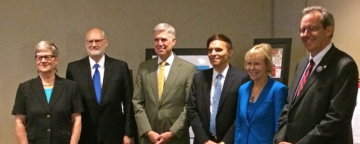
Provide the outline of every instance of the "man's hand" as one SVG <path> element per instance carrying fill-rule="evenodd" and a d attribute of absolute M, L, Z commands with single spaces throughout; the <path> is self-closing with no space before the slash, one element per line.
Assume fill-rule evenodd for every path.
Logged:
<path fill-rule="evenodd" d="M 209 140 L 203 144 L 218 144 L 210 140 Z"/>
<path fill-rule="evenodd" d="M 174 137 L 174 133 L 170 131 L 168 132 L 162 133 L 160 136 L 160 140 L 155 144 L 165 144 L 169 143 L 172 138 Z"/>
<path fill-rule="evenodd" d="M 161 138 L 159 134 L 153 131 L 148 131 L 147 134 L 148 137 L 153 144 L 155 144 L 159 142 L 160 138 Z"/>
<path fill-rule="evenodd" d="M 132 144 L 133 142 L 132 138 L 129 137 L 125 135 L 123 139 L 123 144 Z"/>
<path fill-rule="evenodd" d="M 277 144 L 290 144 L 292 143 L 284 142 L 280 142 Z"/>

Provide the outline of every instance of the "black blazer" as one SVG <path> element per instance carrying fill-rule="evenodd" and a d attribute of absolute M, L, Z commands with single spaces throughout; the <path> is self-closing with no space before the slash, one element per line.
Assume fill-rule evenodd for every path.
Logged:
<path fill-rule="evenodd" d="M 13 115 L 19 114 L 22 115 L 26 115 L 26 123 L 25 125 L 26 129 L 27 137 L 29 144 L 46 144 L 44 143 L 53 144 L 69 144 L 70 142 L 73 125 L 72 122 L 72 113 L 81 113 L 83 109 L 81 101 L 81 97 L 76 85 L 77 84 L 73 82 L 56 76 L 54 85 L 49 104 L 47 101 L 46 95 L 42 83 L 41 79 L 38 75 L 38 77 L 25 82 L 20 84 L 17 91 L 15 102 L 12 112 Z"/>
<path fill-rule="evenodd" d="M 132 103 L 133 86 L 128 67 L 126 62 L 109 57 L 105 55 L 105 68 L 103 80 L 100 104 L 98 104 L 92 79 L 89 57 L 86 57 L 80 60 L 68 64 L 65 78 L 76 81 L 79 86 L 85 110 L 82 114 L 82 131 L 79 144 L 99 144 L 100 142 L 107 143 L 121 143 L 124 135 L 133 136 L 134 132 L 134 117 Z M 122 106 L 123 105 L 124 112 L 123 113 Z"/>
<path fill-rule="evenodd" d="M 216 120 L 217 140 L 211 139 L 212 135 L 209 130 L 210 126 L 210 94 L 212 81 L 213 69 L 201 71 L 194 76 L 190 94 L 190 98 L 188 106 L 189 116 L 190 123 L 194 133 L 195 137 L 194 144 L 202 144 L 208 140 L 212 140 L 216 142 L 220 142 L 222 141 L 230 144 L 234 143 L 235 122 L 238 97 L 238 91 L 240 86 L 250 80 L 248 76 L 245 72 L 240 71 L 230 65 L 226 76 L 221 94 Z"/>
<path fill-rule="evenodd" d="M 351 144 L 353 143 L 351 122 L 352 116 L 356 103 L 356 99 L 358 87 L 358 72 L 357 65 L 351 57 L 338 49 L 333 45 L 330 49 L 324 56 L 307 80 L 304 86 L 296 100 L 292 101 L 302 74 L 308 63 L 309 59 L 307 56 L 299 62 L 296 68 L 295 76 L 292 84 L 289 90 L 288 99 L 289 104 L 286 104 L 280 116 L 278 123 L 278 129 L 276 134 L 274 140 L 283 140 L 295 144 L 312 144 L 316 143 L 323 144 Z"/>

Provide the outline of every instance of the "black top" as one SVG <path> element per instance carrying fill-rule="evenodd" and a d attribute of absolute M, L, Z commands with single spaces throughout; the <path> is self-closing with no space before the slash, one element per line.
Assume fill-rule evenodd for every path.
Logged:
<path fill-rule="evenodd" d="M 40 77 L 32 79 L 20 84 L 17 91 L 15 102 L 12 112 L 13 115 L 19 114 L 22 115 L 26 115 L 26 124 L 25 124 L 27 135 L 28 141 L 34 144 L 42 144 L 46 143 L 50 144 L 57 144 L 70 143 L 71 135 L 73 126 L 72 121 L 72 113 L 81 113 L 83 110 L 80 93 L 79 92 L 76 83 L 69 80 L 63 79 L 56 75 L 53 90 L 51 95 L 50 102 L 48 103 L 42 83 Z"/>

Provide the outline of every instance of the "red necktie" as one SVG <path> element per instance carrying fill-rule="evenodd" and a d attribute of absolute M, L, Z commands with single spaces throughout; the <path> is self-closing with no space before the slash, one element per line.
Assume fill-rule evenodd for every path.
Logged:
<path fill-rule="evenodd" d="M 305 74 L 304 72 L 298 86 L 296 95 L 295 99 L 299 94 L 300 92 L 303 88 L 305 84 L 307 79 L 311 72 L 315 63 L 313 63 L 315 62 L 311 59 L 305 72 Z"/>

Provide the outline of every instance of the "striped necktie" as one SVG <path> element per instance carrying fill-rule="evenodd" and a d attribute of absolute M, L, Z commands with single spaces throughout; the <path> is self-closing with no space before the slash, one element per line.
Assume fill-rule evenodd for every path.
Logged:
<path fill-rule="evenodd" d="M 306 68 L 305 74 L 304 72 L 298 86 L 295 98 L 293 99 L 297 99 L 296 98 L 299 94 L 300 92 L 303 88 L 307 80 L 307 79 L 312 71 L 313 68 L 315 63 L 314 62 L 312 58 L 309 62 L 307 69 Z"/>

